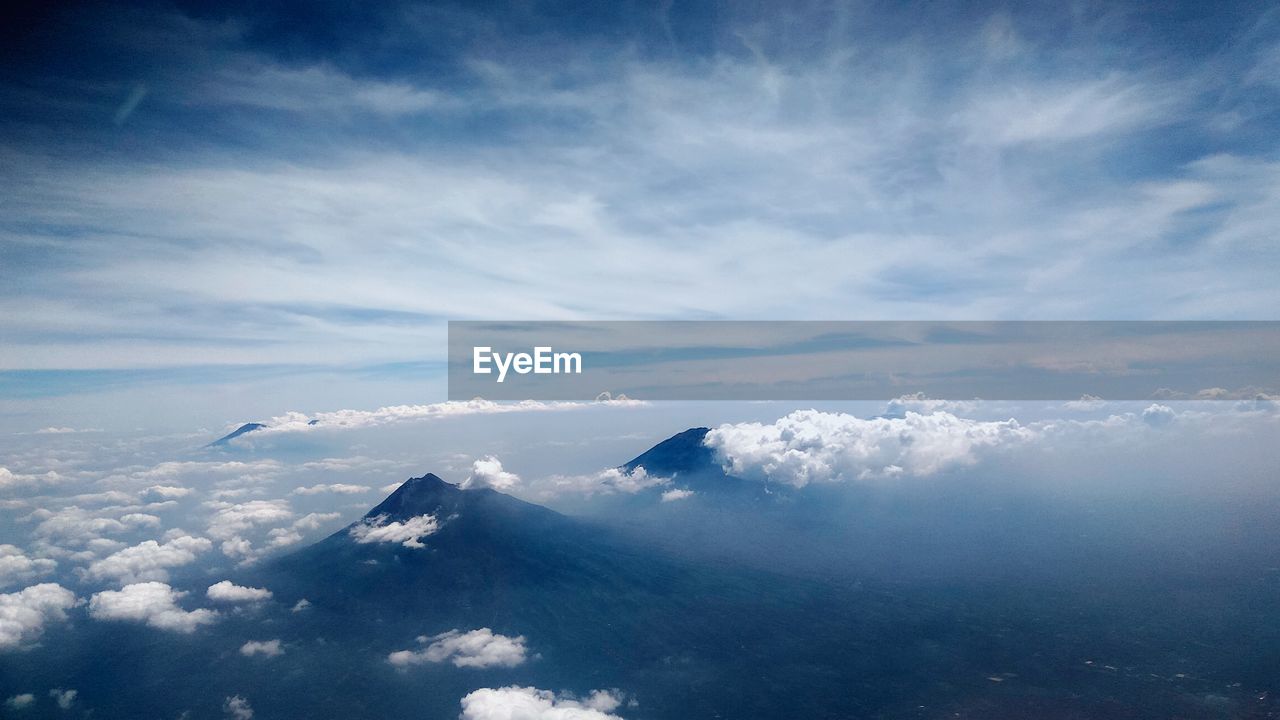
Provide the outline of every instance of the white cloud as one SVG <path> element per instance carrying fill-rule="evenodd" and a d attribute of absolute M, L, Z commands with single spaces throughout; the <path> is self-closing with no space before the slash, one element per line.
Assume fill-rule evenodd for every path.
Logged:
<path fill-rule="evenodd" d="M 229 580 L 223 580 L 208 587 L 206 593 L 208 598 L 217 602 L 237 603 L 242 602 L 253 602 L 265 600 L 272 598 L 272 592 L 264 588 L 255 588 L 235 585 Z"/>
<path fill-rule="evenodd" d="M 71 708 L 77 697 L 78 691 L 74 689 L 69 689 L 55 688 L 50 690 L 49 695 L 55 702 L 60 709 L 67 710 Z"/>
<path fill-rule="evenodd" d="M 196 492 L 190 488 L 168 485 L 154 485 L 145 489 L 142 494 L 142 500 L 149 502 L 160 502 L 168 500 L 179 499 L 185 497 Z"/>
<path fill-rule="evenodd" d="M 225 714 L 233 720 L 251 720 L 254 716 L 254 712 L 247 699 L 241 696 L 237 695 L 235 696 L 229 696 L 225 698 L 223 708 Z"/>
<path fill-rule="evenodd" d="M 1106 401 L 1096 395 L 1084 394 L 1078 400 L 1062 403 L 1065 409 L 1077 411 L 1091 411 L 1100 409 L 1106 405 Z"/>
<path fill-rule="evenodd" d="M 265 543 L 257 547 L 249 540 L 239 535 L 234 536 L 223 542 L 220 547 L 225 556 L 239 559 L 243 565 L 255 562 L 265 555 L 296 544 L 304 540 L 304 533 L 316 530 L 342 516 L 337 512 L 326 513 L 310 513 L 296 520 L 287 526 L 273 528 L 268 531 Z"/>
<path fill-rule="evenodd" d="M 520 476 L 504 470 L 502 464 L 496 457 L 488 456 L 473 462 L 470 476 L 459 485 L 463 489 L 490 488 L 505 493 L 520 484 Z"/>
<path fill-rule="evenodd" d="M 101 539 L 103 535 L 129 533 L 133 528 L 118 518 L 105 516 L 102 512 L 87 510 L 77 506 L 69 506 L 56 511 L 45 508 L 41 508 L 31 513 L 29 517 L 39 522 L 33 532 L 34 536 L 47 543 L 57 546 L 83 546 Z"/>
<path fill-rule="evenodd" d="M 885 415 L 891 417 L 903 417 L 909 411 L 921 413 L 929 413 L 937 411 L 944 411 L 956 414 L 971 412 L 976 406 L 976 401 L 960 401 L 931 398 L 921 392 L 900 396 L 887 403 Z"/>
<path fill-rule="evenodd" d="M 1161 427 L 1167 425 L 1176 419 L 1177 414 L 1173 409 L 1166 405 L 1158 404 L 1153 404 L 1142 410 L 1141 417 L 1144 422 L 1153 427 Z"/>
<path fill-rule="evenodd" d="M 161 521 L 159 517 L 151 514 L 141 513 L 127 513 L 120 517 L 120 521 L 126 525 L 134 527 L 150 527 L 155 528 L 161 526 Z"/>
<path fill-rule="evenodd" d="M 383 515 L 366 519 L 351 528 L 350 535 L 360 544 L 380 542 L 399 543 L 408 548 L 424 548 L 421 539 L 436 532 L 440 527 L 434 515 L 428 514 L 414 517 L 402 522 L 398 521 L 387 522 L 387 517 Z"/>
<path fill-rule="evenodd" d="M 25 474 L 15 473 L 4 467 L 0 467 L 0 490 L 5 490 L 21 488 L 30 488 L 57 484 L 65 480 L 60 474 L 51 470 L 42 474 Z"/>
<path fill-rule="evenodd" d="M 302 612 L 310 608 L 312 604 L 308 599 L 302 598 L 291 608 L 291 612 L 295 613 Z"/>
<path fill-rule="evenodd" d="M 294 513 L 286 499 L 256 500 L 234 504 L 223 501 L 212 501 L 205 504 L 215 510 L 207 526 L 207 533 L 215 539 L 224 540 L 220 548 L 225 555 L 248 562 L 256 560 L 261 554 L 244 535 L 261 526 L 276 525 L 294 519 Z"/>
<path fill-rule="evenodd" d="M 946 412 L 934 412 L 926 415 L 908 411 L 904 417 L 863 419 L 847 414 L 806 410 L 793 412 L 771 424 L 751 423 L 723 425 L 708 432 L 705 443 L 714 450 L 727 473 L 748 479 L 773 481 L 801 487 L 811 482 L 834 482 L 910 475 L 923 476 L 974 463 L 979 452 L 1028 441 L 1035 433 L 1012 419 L 1004 421 L 981 421 L 962 418 Z"/>
<path fill-rule="evenodd" d="M 460 720 L 621 720 L 620 716 L 611 713 L 622 703 L 616 691 L 595 690 L 586 698 L 580 700 L 569 696 L 531 687 L 510 686 L 502 688 L 484 688 L 471 692 L 461 700 L 462 710 Z"/>
<path fill-rule="evenodd" d="M 58 584 L 46 583 L 28 587 L 15 593 L 0 594 L 0 649 L 12 648 L 22 643 L 38 639 L 47 622 L 65 620 L 65 611 L 77 604 L 75 594 Z"/>
<path fill-rule="evenodd" d="M 694 491 L 686 489 L 673 488 L 673 489 L 665 491 L 661 494 L 661 502 L 672 502 L 686 499 L 695 495 Z"/>
<path fill-rule="evenodd" d="M 318 529 L 325 524 L 341 517 L 341 514 L 337 512 L 328 512 L 326 513 L 310 513 L 295 521 L 291 527 L 297 530 L 309 531 Z"/>
<path fill-rule="evenodd" d="M 243 644 L 240 649 L 240 653 L 247 657 L 252 657 L 257 655 L 261 655 L 267 657 L 275 657 L 284 654 L 279 638 L 267 641 L 249 641 Z"/>
<path fill-rule="evenodd" d="M 217 618 L 217 613 L 207 609 L 185 611 L 176 602 L 188 593 L 173 590 L 168 584 L 160 582 L 144 582 L 127 585 L 119 591 L 108 590 L 94 594 L 90 599 L 89 612 L 92 617 L 102 620 L 142 622 L 157 629 L 186 633 L 194 632 L 200 626 L 214 622 Z"/>
<path fill-rule="evenodd" d="M 30 558 L 19 548 L 13 545 L 5 544 L 0 544 L 0 588 L 21 584 L 54 571 L 57 565 L 57 561 L 47 558 Z"/>
<path fill-rule="evenodd" d="M 420 650 L 402 650 L 391 653 L 388 658 L 390 664 L 400 667 L 429 663 L 450 662 L 457 667 L 481 668 L 494 667 L 514 667 L 525 663 L 527 650 L 524 636 L 512 637 L 494 633 L 490 628 L 480 628 L 465 633 L 455 629 L 435 636 L 417 638 L 418 642 L 427 646 Z"/>
<path fill-rule="evenodd" d="M 956 118 L 966 131 L 968 140 L 976 144 L 1009 145 L 1062 142 L 1092 136 L 1129 131 L 1146 125 L 1167 121 L 1171 94 L 1156 95 L 1155 89 L 1132 78 L 1113 75 L 1099 80 L 1018 87 L 1004 87 L 989 97 L 977 98 Z"/>
<path fill-rule="evenodd" d="M 318 484 L 306 487 L 299 486 L 293 490 L 293 494 L 298 495 L 316 495 L 325 493 L 346 494 L 359 494 L 368 492 L 372 489 L 367 486 L 350 484 L 336 483 L 334 484 Z"/>
<path fill-rule="evenodd" d="M 35 700 L 34 694 L 30 693 L 22 693 L 8 698 L 5 703 L 10 709 L 17 710 L 22 710 L 34 704 Z"/>
<path fill-rule="evenodd" d="M 543 402 L 537 401 L 497 402 L 477 398 L 467 401 L 450 401 L 419 405 L 384 406 L 371 411 L 350 409 L 316 413 L 312 415 L 294 412 L 275 417 L 265 423 L 266 427 L 236 439 L 251 443 L 274 434 L 322 431 L 336 429 L 355 429 L 449 417 L 470 415 L 574 410 L 601 405 L 625 407 L 644 404 L 628 400 L 591 403 L 577 402 Z"/>
<path fill-rule="evenodd" d="M 287 501 L 281 500 L 254 500 L 243 503 L 233 504 L 215 501 L 208 504 L 215 510 L 208 526 L 208 534 L 217 539 L 227 539 L 259 525 L 273 524 L 292 519 L 293 513 Z"/>
<path fill-rule="evenodd" d="M 89 577 L 97 579 L 112 579 L 123 584 L 153 580 L 163 582 L 168 580 L 168 569 L 194 563 L 198 555 L 211 549 L 213 543 L 207 538 L 182 535 L 172 538 L 163 544 L 151 539 L 114 553 L 106 558 L 93 562 L 86 571 Z"/>
<path fill-rule="evenodd" d="M 649 488 L 668 485 L 672 482 L 671 478 L 652 475 L 642 466 L 627 471 L 621 468 L 608 468 L 589 475 L 554 475 L 538 483 L 544 489 L 542 494 L 551 495 L 568 492 L 589 494 L 598 493 L 608 494 L 617 492 L 633 494 Z"/>

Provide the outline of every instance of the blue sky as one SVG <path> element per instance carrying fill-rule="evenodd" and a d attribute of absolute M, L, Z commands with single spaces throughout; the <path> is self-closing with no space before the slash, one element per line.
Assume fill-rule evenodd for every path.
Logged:
<path fill-rule="evenodd" d="M 458 319 L 1276 319 L 1280 172 L 1280 14 L 1255 4 L 981 4 L 683 3 L 659 3 L 327 4 L 91 4 L 35 11 L 11 23 L 0 59 L 0 422 L 10 430 L 73 424 L 134 426 L 161 415 L 192 423 L 443 398 L 444 322 Z"/>

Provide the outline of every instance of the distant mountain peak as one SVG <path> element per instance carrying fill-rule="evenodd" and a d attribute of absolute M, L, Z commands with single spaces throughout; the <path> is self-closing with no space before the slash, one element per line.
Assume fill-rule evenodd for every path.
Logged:
<path fill-rule="evenodd" d="M 264 423 L 253 422 L 249 422 L 243 424 L 231 432 L 216 440 L 208 444 L 206 447 L 222 447 L 226 446 L 234 439 L 248 433 L 267 427 Z"/>
<path fill-rule="evenodd" d="M 441 506 L 455 506 L 464 491 L 456 485 L 448 482 L 433 473 L 428 473 L 422 476 L 406 480 L 384 500 L 367 513 L 365 517 L 376 517 L 382 515 L 399 518 L 437 512 Z"/>
<path fill-rule="evenodd" d="M 681 432 L 657 444 L 639 456 L 622 466 L 623 471 L 631 472 L 642 466 L 651 475 L 664 476 L 696 474 L 711 471 L 719 473 L 721 468 L 715 459 L 713 451 L 703 443 L 710 428 L 696 427 Z"/>

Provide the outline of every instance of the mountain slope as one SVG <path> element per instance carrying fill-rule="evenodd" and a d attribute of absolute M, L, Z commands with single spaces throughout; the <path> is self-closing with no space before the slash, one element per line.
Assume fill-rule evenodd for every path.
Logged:
<path fill-rule="evenodd" d="M 515 670 L 474 672 L 441 671 L 417 674 L 439 684 L 408 689 L 420 705 L 439 702 L 439 718 L 456 715 L 456 700 L 477 677 L 492 676 L 495 682 L 571 688 L 620 687 L 635 695 L 646 709 L 645 717 L 777 716 L 784 700 L 770 695 L 723 692 L 747 666 L 769 664 L 798 692 L 830 707 L 851 706 L 840 683 L 812 682 L 807 667 L 847 648 L 827 634 L 812 636 L 807 628 L 833 621 L 865 627 L 873 620 L 855 617 L 836 591 L 813 583 L 778 583 L 769 575 L 689 564 L 624 539 L 607 530 L 488 489 L 463 490 L 430 474 L 409 480 L 356 523 L 310 547 L 270 564 L 252 578 L 289 602 L 306 597 L 311 609 L 289 618 L 292 633 L 362 648 L 371 663 L 385 667 L 386 652 L 412 647 L 414 636 L 485 627 L 510 636 L 523 636 L 538 658 Z M 361 542 L 363 527 L 392 528 L 429 516 L 439 525 L 414 548 L 402 542 Z"/>
<path fill-rule="evenodd" d="M 204 447 L 225 447 L 233 440 L 245 434 L 259 430 L 267 426 L 262 423 L 250 422 L 242 425 L 231 432 L 209 443 Z"/>

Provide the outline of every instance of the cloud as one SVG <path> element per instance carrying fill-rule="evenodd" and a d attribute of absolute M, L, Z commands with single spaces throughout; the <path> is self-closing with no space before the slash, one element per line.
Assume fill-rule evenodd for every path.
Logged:
<path fill-rule="evenodd" d="M 57 561 L 47 558 L 30 558 L 19 548 L 13 545 L 5 544 L 0 544 L 0 588 L 23 583 L 52 572 L 57 568 Z"/>
<path fill-rule="evenodd" d="M 520 477 L 504 470 L 502 464 L 496 457 L 488 456 L 482 459 L 478 459 L 473 462 L 471 473 L 459 486 L 464 489 L 490 488 L 502 492 L 507 492 L 519 485 Z"/>
<path fill-rule="evenodd" d="M 863 419 L 847 414 L 806 410 L 793 412 L 771 424 L 752 423 L 726 424 L 709 431 L 705 441 L 729 474 L 753 480 L 766 480 L 802 487 L 812 482 L 839 482 L 910 475 L 924 476 L 975 463 L 980 452 L 1023 443 L 1035 437 L 1034 431 L 1019 424 L 1016 420 L 984 421 L 961 418 L 947 412 L 934 412 L 927 415 L 908 411 L 904 417 Z"/>
<path fill-rule="evenodd" d="M 11 648 L 38 638 L 48 622 L 65 620 L 65 611 L 75 606 L 77 600 L 74 593 L 55 583 L 45 583 L 28 587 L 15 593 L 0 594 L 0 650 Z"/>
<path fill-rule="evenodd" d="M 414 517 L 402 522 L 398 521 L 387 522 L 387 516 L 383 515 L 366 519 L 356 524 L 350 529 L 349 534 L 359 543 L 399 543 L 408 548 L 420 548 L 425 547 L 421 539 L 434 533 L 440 528 L 434 515 L 427 514 Z"/>
<path fill-rule="evenodd" d="M 539 483 L 543 495 L 552 495 L 564 493 L 607 494 L 619 492 L 629 494 L 634 494 L 646 489 L 668 485 L 672 482 L 671 478 L 652 475 L 641 465 L 631 470 L 620 468 L 610 468 L 586 475 L 554 475 Z"/>
<path fill-rule="evenodd" d="M 74 703 L 78 695 L 78 691 L 74 689 L 70 689 L 54 688 L 49 691 L 49 695 L 61 710 L 69 710 Z"/>
<path fill-rule="evenodd" d="M 207 531 L 210 536 L 216 539 L 228 539 L 259 525 L 269 525 L 293 519 L 293 512 L 286 500 L 254 500 L 243 503 L 234 504 L 216 501 L 207 504 L 215 510 L 210 520 Z"/>
<path fill-rule="evenodd" d="M 252 657 L 257 655 L 261 655 L 267 657 L 275 657 L 284 654 L 279 638 L 267 641 L 248 641 L 241 646 L 240 653 L 247 657 Z"/>
<path fill-rule="evenodd" d="M 214 601 L 231 603 L 254 602 L 270 599 L 273 593 L 266 589 L 234 585 L 230 580 L 223 580 L 208 587 L 206 593 L 208 598 Z"/>
<path fill-rule="evenodd" d="M 234 504 L 223 501 L 212 501 L 205 504 L 215 510 L 207 526 L 208 535 L 223 541 L 219 548 L 226 556 L 239 559 L 244 563 L 255 562 L 263 553 L 302 540 L 299 533 L 283 530 L 270 539 L 266 548 L 255 548 L 252 541 L 242 536 L 260 527 L 274 525 L 294 519 L 294 514 L 287 500 L 256 500 Z"/>
<path fill-rule="evenodd" d="M 921 392 L 899 396 L 888 403 L 884 414 L 889 417 L 905 417 L 906 411 L 913 411 L 919 413 L 929 413 L 941 410 L 955 414 L 971 412 L 976 406 L 976 401 L 960 401 L 931 398 Z"/>
<path fill-rule="evenodd" d="M 1145 125 L 1162 124 L 1172 117 L 1170 103 L 1176 94 L 1164 93 L 1139 79 L 1114 74 L 1098 80 L 1073 81 L 1022 87 L 1005 87 L 988 97 L 975 98 L 956 118 L 970 142 L 981 145 L 1015 146 L 1036 143 L 1049 144 L 1132 131 Z"/>
<path fill-rule="evenodd" d="M 695 495 L 695 492 L 687 489 L 674 488 L 666 491 L 661 494 L 661 502 L 672 502 L 686 499 Z"/>
<path fill-rule="evenodd" d="M 132 532 L 143 526 L 155 526 L 156 516 L 139 513 L 126 513 L 120 517 L 111 517 L 121 509 L 111 507 L 98 510 L 88 510 L 75 505 L 56 510 L 41 508 L 28 515 L 30 519 L 39 521 L 33 532 L 34 536 L 49 546 L 76 547 L 102 543 L 102 535 L 123 534 Z"/>
<path fill-rule="evenodd" d="M 311 607 L 312 603 L 305 598 L 301 598 L 291 609 L 291 612 L 296 613 L 305 611 Z"/>
<path fill-rule="evenodd" d="M 435 636 L 417 638 L 418 642 L 427 646 L 420 650 L 402 650 L 391 653 L 388 658 L 390 664 L 400 667 L 430 663 L 450 662 L 460 668 L 514 667 L 525 663 L 527 650 L 524 636 L 511 637 L 495 633 L 487 627 L 464 632 L 455 629 Z"/>
<path fill-rule="evenodd" d="M 108 590 L 94 594 L 90 599 L 89 614 L 98 620 L 141 622 L 158 629 L 183 633 L 192 633 L 201 626 L 217 621 L 217 613 L 207 609 L 187 611 L 178 606 L 177 601 L 189 593 L 174 590 L 166 583 L 153 581 L 127 585 L 119 591 Z"/>
<path fill-rule="evenodd" d="M 165 485 L 155 485 L 145 489 L 141 496 L 144 501 L 151 502 L 160 502 L 187 497 L 195 492 L 193 489 L 184 487 Z"/>
<path fill-rule="evenodd" d="M 170 539 L 162 544 L 154 540 L 149 540 L 117 552 L 101 560 L 95 561 L 88 567 L 87 576 L 96 579 L 112 579 L 122 584 L 134 583 L 151 580 L 163 582 L 168 580 L 168 569 L 194 563 L 199 554 L 212 549 L 212 542 L 207 538 L 182 535 Z"/>
<path fill-rule="evenodd" d="M 251 720 L 254 716 L 254 712 L 248 701 L 242 696 L 237 695 L 225 697 L 223 708 L 225 714 L 233 720 Z"/>
<path fill-rule="evenodd" d="M 267 532 L 266 542 L 257 548 L 249 540 L 237 535 L 222 543 L 221 548 L 225 555 L 240 559 L 243 564 L 255 562 L 266 554 L 294 545 L 304 540 L 304 533 L 319 529 L 325 524 L 341 517 L 339 512 L 329 512 L 325 513 L 310 513 L 296 520 L 288 526 L 272 528 Z"/>
<path fill-rule="evenodd" d="M 1096 395 L 1084 394 L 1078 400 L 1062 403 L 1065 409 L 1076 411 L 1091 411 L 1099 409 L 1106 406 L 1106 401 Z"/>
<path fill-rule="evenodd" d="M 510 686 L 502 688 L 484 688 L 471 692 L 461 700 L 462 709 L 461 720 L 621 720 L 620 716 L 611 713 L 621 705 L 621 699 L 615 691 L 594 690 L 587 698 L 580 700 L 569 696 L 531 687 Z"/>
<path fill-rule="evenodd" d="M 42 474 L 25 474 L 15 473 L 4 467 L 0 467 L 0 491 L 23 488 L 32 488 L 57 484 L 63 482 L 64 478 L 57 472 L 51 470 Z"/>
<path fill-rule="evenodd" d="M 1152 404 L 1143 410 L 1141 414 L 1142 420 L 1148 425 L 1154 427 L 1162 427 L 1168 425 L 1176 419 L 1177 414 L 1173 409 L 1166 405 L 1158 404 Z"/>
<path fill-rule="evenodd" d="M 14 710 L 22 710 L 34 704 L 35 700 L 34 694 L 30 693 L 24 693 L 9 697 L 5 702 L 6 706 Z"/>
<path fill-rule="evenodd" d="M 292 491 L 292 494 L 299 495 L 316 495 L 325 493 L 344 494 L 359 494 L 368 492 L 372 489 L 367 486 L 350 484 L 336 483 L 334 484 L 318 484 L 306 487 L 299 486 Z"/>
<path fill-rule="evenodd" d="M 539 401 L 497 402 L 477 398 L 467 401 L 449 401 L 419 405 L 384 406 L 371 411 L 352 409 L 322 412 L 311 415 L 293 412 L 271 418 L 262 429 L 238 438 L 232 442 L 252 443 L 272 435 L 288 433 L 305 433 L 339 429 L 348 430 L 458 416 L 575 410 L 603 405 L 623 407 L 639 406 L 645 403 L 627 400 L 614 400 L 594 403 L 578 402 L 543 402 Z"/>

